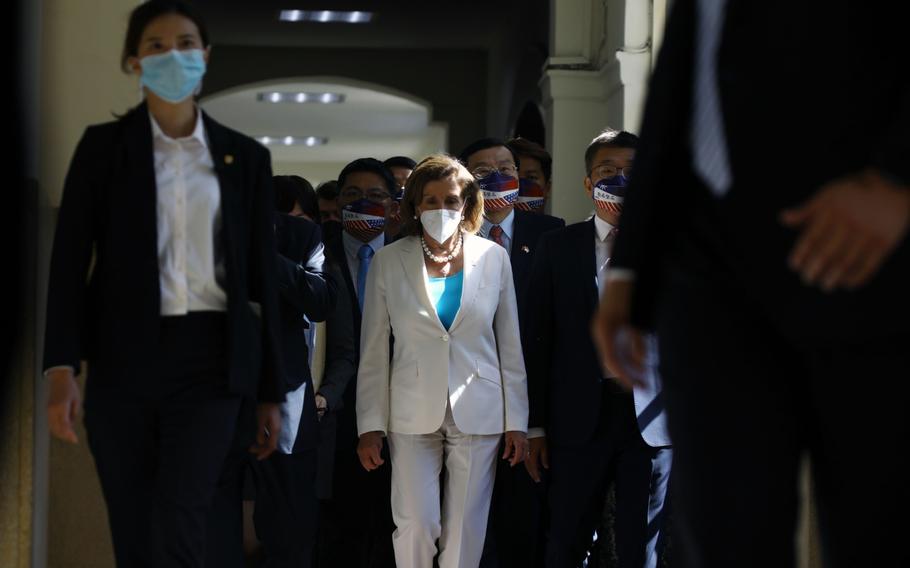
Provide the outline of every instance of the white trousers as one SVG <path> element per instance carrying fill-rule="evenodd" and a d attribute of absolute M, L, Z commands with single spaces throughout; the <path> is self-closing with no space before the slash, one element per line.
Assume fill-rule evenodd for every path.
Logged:
<path fill-rule="evenodd" d="M 389 433 L 392 475 L 391 507 L 396 529 L 392 536 L 397 568 L 430 568 L 439 538 L 439 568 L 477 568 L 482 554 L 492 491 L 500 435 L 467 435 L 458 430 L 447 404 L 446 416 L 440 429 L 430 434 L 416 435 Z M 440 475 L 445 465 L 443 500 L 440 511 Z"/>

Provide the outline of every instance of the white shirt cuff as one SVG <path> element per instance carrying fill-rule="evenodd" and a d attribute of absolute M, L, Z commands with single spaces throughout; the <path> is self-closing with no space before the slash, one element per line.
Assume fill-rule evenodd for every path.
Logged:
<path fill-rule="evenodd" d="M 634 282 L 635 278 L 635 271 L 631 269 L 616 267 L 608 267 L 606 271 L 606 282 L 618 281 L 625 282 Z"/>
<path fill-rule="evenodd" d="M 74 377 L 77 371 L 72 366 L 68 365 L 59 365 L 61 366 L 56 366 L 48 368 L 49 369 L 44 370 L 43 374 L 46 379 L 50 372 L 56 370 L 63 370 L 68 369 L 73 372 Z"/>
<path fill-rule="evenodd" d="M 545 432 L 544 428 L 540 427 L 532 427 L 534 428 L 529 428 L 527 434 L 527 438 L 530 439 L 545 437 Z"/>

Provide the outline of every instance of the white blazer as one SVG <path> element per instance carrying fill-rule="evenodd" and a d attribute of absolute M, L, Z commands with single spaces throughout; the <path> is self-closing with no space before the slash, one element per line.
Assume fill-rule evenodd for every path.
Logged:
<path fill-rule="evenodd" d="M 464 235 L 464 269 L 461 305 L 448 332 L 442 325 L 427 293 L 427 275 L 422 248 L 418 237 L 407 237 L 383 248 L 373 257 L 367 279 L 362 322 L 360 363 L 357 380 L 357 421 L 359 434 L 375 431 L 409 434 L 427 434 L 437 431 L 443 423 L 448 398 L 456 425 L 463 433 L 479 435 L 499 434 L 505 431 L 527 431 L 528 407 L 526 375 L 520 341 L 516 301 L 509 257 L 504 248 L 488 240 L 471 235 Z M 394 348 L 390 364 L 389 335 L 394 335 Z"/>

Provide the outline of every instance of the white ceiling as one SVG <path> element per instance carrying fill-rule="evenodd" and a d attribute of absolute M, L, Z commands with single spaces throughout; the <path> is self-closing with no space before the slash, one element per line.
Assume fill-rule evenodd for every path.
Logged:
<path fill-rule="evenodd" d="M 335 162 L 346 163 L 356 158 L 370 156 L 382 159 L 395 155 L 413 156 L 417 159 L 431 152 L 445 150 L 446 125 L 432 122 L 432 110 L 427 103 L 413 97 L 378 86 L 346 79 L 320 77 L 303 79 L 295 79 L 241 86 L 204 99 L 200 102 L 207 112 L 222 123 L 253 137 L 267 136 L 281 138 L 286 136 L 303 137 L 312 136 L 329 138 L 326 145 L 313 147 L 269 145 L 275 162 Z M 256 96 L 262 92 L 324 92 L 343 93 L 346 101 L 336 104 L 259 102 Z"/>

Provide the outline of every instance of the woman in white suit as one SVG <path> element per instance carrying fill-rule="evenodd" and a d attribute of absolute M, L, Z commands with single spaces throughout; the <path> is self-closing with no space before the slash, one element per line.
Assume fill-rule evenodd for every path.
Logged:
<path fill-rule="evenodd" d="M 392 536 L 398 568 L 430 568 L 439 539 L 439 568 L 477 568 L 482 552 L 500 437 L 505 432 L 504 457 L 514 466 L 525 459 L 528 449 L 526 437 L 528 411 L 526 378 L 520 342 L 514 286 L 507 251 L 491 241 L 474 236 L 481 223 L 483 199 L 473 177 L 456 159 L 438 154 L 421 161 L 408 179 L 402 204 L 403 238 L 380 250 L 373 259 L 367 281 L 361 339 L 361 361 L 357 382 L 358 455 L 368 471 L 384 465 L 380 455 L 384 437 L 388 437 L 392 466 L 392 511 L 397 529 Z M 440 511 L 440 474 L 445 468 L 445 487 Z"/>

